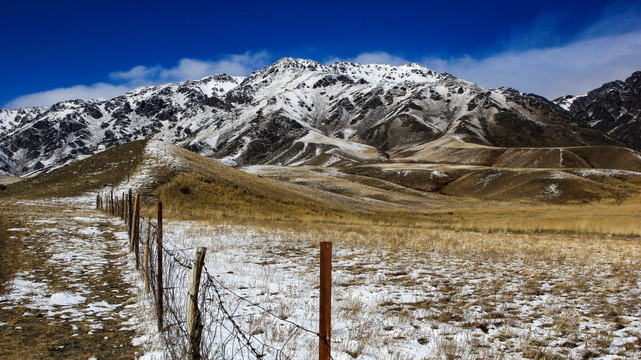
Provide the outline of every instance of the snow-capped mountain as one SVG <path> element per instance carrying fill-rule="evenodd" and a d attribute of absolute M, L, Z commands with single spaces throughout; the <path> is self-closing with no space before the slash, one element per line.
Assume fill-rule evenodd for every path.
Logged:
<path fill-rule="evenodd" d="M 554 100 L 557 104 L 569 111 L 578 122 L 616 139 L 631 148 L 641 150 L 641 71 L 637 71 L 624 81 L 619 80 L 607 83 L 600 87 L 585 94 L 576 96 L 567 96 Z"/>
<path fill-rule="evenodd" d="M 342 62 L 327 66 L 311 60 L 285 58 L 244 78 L 216 75 L 199 80 L 138 89 L 108 101 L 65 101 L 48 108 L 0 110 L 0 173 L 22 175 L 59 166 L 90 155 L 115 145 L 146 138 L 169 141 L 232 165 L 265 164 L 296 165 L 332 165 L 392 161 L 401 154 L 406 160 L 413 149 L 433 140 L 451 137 L 463 141 L 492 146 L 518 146 L 527 147 L 614 144 L 611 139 L 574 122 L 570 114 L 544 98 L 505 88 L 489 90 L 447 74 L 440 74 L 416 63 L 401 66 L 356 64 Z"/>

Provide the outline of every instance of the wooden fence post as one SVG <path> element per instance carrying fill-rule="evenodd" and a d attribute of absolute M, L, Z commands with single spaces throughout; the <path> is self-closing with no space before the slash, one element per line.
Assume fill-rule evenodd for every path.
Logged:
<path fill-rule="evenodd" d="M 158 202 L 157 206 L 158 210 L 157 239 L 157 254 L 158 258 L 157 271 L 157 281 L 158 301 L 157 305 L 158 321 L 158 328 L 159 332 L 163 332 L 163 290 L 162 273 L 163 269 L 162 264 L 162 202 Z"/>
<path fill-rule="evenodd" d="M 128 195 L 127 206 L 129 210 L 127 217 L 128 233 L 131 237 L 132 222 L 132 218 L 133 214 L 132 210 L 133 204 L 132 190 L 130 189 L 129 188 Z"/>
<path fill-rule="evenodd" d="M 140 217 L 140 196 L 138 193 L 136 196 L 135 208 L 134 219 L 134 247 L 136 262 L 136 269 L 140 268 L 139 244 L 139 240 L 140 234 L 139 235 Z"/>
<path fill-rule="evenodd" d="M 319 337 L 319 360 L 330 360 L 331 356 L 331 286 L 332 254 L 332 242 L 320 242 L 320 292 Z"/>
<path fill-rule="evenodd" d="M 188 336 L 187 358 L 191 360 L 200 360 L 201 356 L 200 351 L 200 341 L 203 327 L 200 310 L 198 308 L 198 294 L 204 259 L 206 252 L 206 248 L 202 247 L 198 247 L 196 251 L 195 259 L 191 274 L 188 294 L 187 299 L 187 305 L 186 316 Z"/>
<path fill-rule="evenodd" d="M 151 230 L 151 216 L 147 220 L 146 235 L 144 253 L 143 265 L 144 273 L 145 287 L 148 294 L 150 290 L 149 278 L 148 274 L 149 264 L 149 250 Z"/>
<path fill-rule="evenodd" d="M 127 192 L 123 192 L 123 201 L 124 205 L 123 220 L 124 220 L 126 225 L 130 224 L 129 223 L 129 214 L 131 211 L 131 210 L 128 203 L 128 196 Z"/>
<path fill-rule="evenodd" d="M 130 244 L 129 243 L 130 252 L 134 252 L 134 247 L 135 223 L 134 214 L 135 216 L 135 211 L 131 211 L 129 217 L 130 223 L 128 227 Z M 132 210 L 134 209 L 135 205 L 133 198 L 130 198 L 129 201 L 133 201 L 128 205 L 130 205 Z"/>

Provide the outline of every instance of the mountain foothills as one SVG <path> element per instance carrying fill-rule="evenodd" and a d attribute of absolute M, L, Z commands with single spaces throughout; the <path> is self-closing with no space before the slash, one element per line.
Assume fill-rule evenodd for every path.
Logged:
<path fill-rule="evenodd" d="M 636 152 L 618 146 L 641 149 L 639 138 L 639 72 L 624 82 L 609 83 L 585 96 L 557 99 L 558 105 L 542 97 L 505 88 L 491 90 L 417 64 L 399 66 L 338 63 L 328 66 L 309 60 L 285 58 L 244 78 L 216 75 L 199 80 L 138 89 L 108 101 L 65 101 L 48 108 L 0 110 L 0 175 L 25 175 L 47 171 L 123 143 L 144 139 L 164 140 L 233 166 L 258 165 L 300 165 L 333 166 L 402 162 L 430 162 L 489 166 L 568 167 L 579 163 L 583 167 L 612 167 L 605 161 L 592 160 L 585 147 L 606 146 L 612 154 L 627 157 L 625 169 L 641 169 Z M 559 154 L 561 147 L 576 147 L 573 155 L 566 157 L 567 165 Z M 542 158 L 557 158 L 553 163 Z"/>

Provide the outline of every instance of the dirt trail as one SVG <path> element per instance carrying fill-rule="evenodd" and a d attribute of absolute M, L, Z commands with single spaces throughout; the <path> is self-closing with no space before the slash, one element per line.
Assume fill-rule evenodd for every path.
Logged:
<path fill-rule="evenodd" d="M 127 239 L 122 222 L 92 210 L 88 198 L 83 205 L 66 200 L 21 202 L 11 204 L 0 202 L 0 216 L 4 221 L 5 233 L 2 267 L 5 281 L 0 288 L 0 359 L 132 359 L 140 349 L 134 345 L 138 321 L 136 315 L 138 309 L 135 281 L 126 255 Z"/>

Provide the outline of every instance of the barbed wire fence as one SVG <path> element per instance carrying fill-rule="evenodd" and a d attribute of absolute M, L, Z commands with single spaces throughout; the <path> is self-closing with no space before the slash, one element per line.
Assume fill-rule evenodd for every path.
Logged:
<path fill-rule="evenodd" d="M 96 208 L 122 218 L 127 226 L 130 237 L 130 249 L 135 255 L 137 268 L 141 270 L 145 283 L 145 287 L 155 302 L 159 329 L 162 333 L 167 354 L 173 359 L 296 359 L 302 343 L 312 337 L 318 338 L 319 360 L 331 359 L 330 323 L 331 285 L 331 243 L 321 243 L 321 311 L 319 315 L 319 331 L 312 330 L 293 321 L 271 309 L 243 296 L 217 279 L 217 275 L 203 264 L 205 248 L 181 248 L 177 246 L 181 241 L 162 231 L 162 204 L 158 203 L 158 219 L 140 218 L 140 196 L 133 197 L 131 191 L 120 196 L 112 192 L 96 195 Z M 201 275 L 194 281 L 195 273 Z"/>

